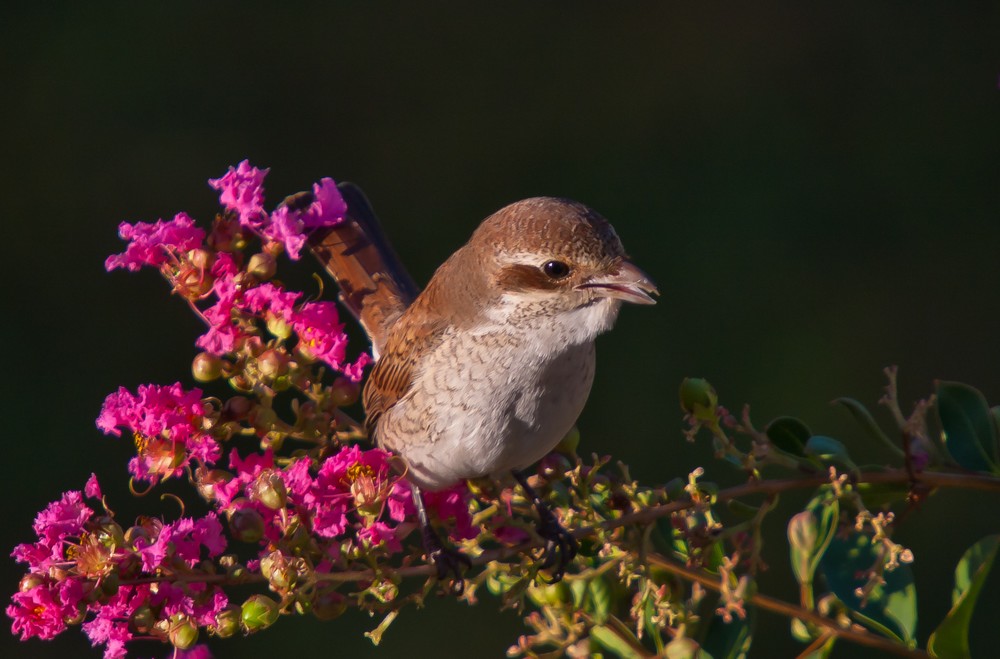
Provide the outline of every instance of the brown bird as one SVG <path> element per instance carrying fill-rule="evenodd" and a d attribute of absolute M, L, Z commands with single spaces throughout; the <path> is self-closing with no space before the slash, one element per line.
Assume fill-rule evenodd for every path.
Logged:
<path fill-rule="evenodd" d="M 562 527 L 518 471 L 548 454 L 574 425 L 589 395 L 595 372 L 595 338 L 613 326 L 623 301 L 653 305 L 657 288 L 647 276 L 627 259 L 621 243 L 610 223 L 592 209 L 574 201 L 548 197 L 530 198 L 507 206 L 484 220 L 469 241 L 440 266 L 421 293 L 385 238 L 365 196 L 352 184 L 339 186 L 349 208 L 346 222 L 311 236 L 311 249 L 341 287 L 341 299 L 370 336 L 376 361 L 363 393 L 367 429 L 375 443 L 404 457 L 424 532 L 425 545 L 441 576 L 460 575 L 459 564 L 469 562 L 453 549 L 445 548 L 427 523 L 419 489 L 439 490 L 463 480 L 512 472 L 533 502 L 540 517 L 539 533 L 547 540 L 544 568 L 554 567 L 553 578 L 558 579 L 578 548 L 573 537 Z"/>

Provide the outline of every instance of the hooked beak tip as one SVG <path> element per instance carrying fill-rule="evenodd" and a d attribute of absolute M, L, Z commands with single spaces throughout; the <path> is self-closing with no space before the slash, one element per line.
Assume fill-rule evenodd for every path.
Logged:
<path fill-rule="evenodd" d="M 601 296 L 616 298 L 628 302 L 648 305 L 655 304 L 656 300 L 651 295 L 659 295 L 658 289 L 654 282 L 640 269 L 629 261 L 622 260 L 615 274 L 594 277 L 577 287 L 578 291 L 588 289 Z"/>

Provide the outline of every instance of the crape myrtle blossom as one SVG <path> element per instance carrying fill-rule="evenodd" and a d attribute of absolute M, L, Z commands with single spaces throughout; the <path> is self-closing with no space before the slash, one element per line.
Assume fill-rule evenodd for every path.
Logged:
<path fill-rule="evenodd" d="M 226 355 L 240 350 L 243 340 L 259 332 L 256 321 L 262 320 L 284 340 L 288 329 L 297 335 L 299 353 L 309 360 L 319 360 L 357 383 L 372 358 L 364 353 L 352 362 L 346 359 L 347 338 L 334 302 L 316 301 L 297 303 L 302 294 L 283 290 L 280 286 L 262 281 L 259 270 L 254 277 L 243 271 L 241 243 L 236 225 L 262 238 L 264 250 L 259 259 L 273 263 L 272 246 L 298 260 L 310 231 L 341 223 L 348 209 L 333 179 L 325 178 L 314 184 L 307 205 L 283 204 L 270 214 L 264 208 L 264 180 L 269 170 L 257 168 L 245 160 L 219 178 L 209 180 L 209 185 L 220 192 L 220 202 L 231 214 L 219 218 L 207 243 L 205 231 L 195 227 L 192 219 L 182 212 L 169 222 L 121 224 L 121 236 L 131 242 L 123 253 L 107 258 L 106 269 L 122 267 L 135 271 L 144 265 L 158 266 L 179 295 L 194 304 L 215 295 L 215 301 L 198 312 L 209 328 L 196 342 L 197 346 L 214 355 Z"/>
<path fill-rule="evenodd" d="M 227 594 L 217 585 L 196 582 L 180 585 L 165 582 L 141 583 L 143 577 L 174 573 L 179 569 L 194 568 L 202 559 L 218 557 L 227 548 L 221 525 L 215 512 L 200 519 L 183 518 L 169 524 L 146 519 L 127 531 L 117 524 L 108 508 L 98 513 L 84 502 L 84 496 L 93 501 L 101 492 L 94 474 L 87 480 L 86 495 L 76 490 L 68 491 L 39 514 L 34 523 L 37 542 L 18 545 L 11 556 L 29 568 L 5 613 L 12 619 L 12 632 L 25 640 L 33 637 L 51 639 L 71 624 L 80 624 L 94 645 L 105 645 L 104 659 L 117 659 L 126 655 L 125 643 L 133 638 L 140 614 L 151 628 L 157 620 L 177 622 L 190 620 L 193 625 L 215 625 L 218 615 L 229 605 Z"/>
<path fill-rule="evenodd" d="M 333 226 L 343 221 L 347 206 L 333 180 L 327 177 L 314 184 L 312 201 L 304 208 L 292 208 L 282 204 L 269 216 L 263 208 L 264 198 L 263 182 L 270 169 L 257 169 L 246 160 L 231 168 L 221 178 L 209 180 L 209 185 L 220 192 L 220 202 L 228 209 L 237 213 L 241 225 L 269 240 L 282 244 L 292 260 L 298 260 L 309 231 L 319 228 Z"/>
<path fill-rule="evenodd" d="M 28 568 L 6 611 L 18 637 L 50 639 L 72 625 L 80 627 L 108 659 L 124 657 L 133 640 L 152 639 L 172 644 L 176 656 L 200 657 L 199 631 L 222 637 L 258 631 L 273 623 L 278 614 L 310 609 L 318 616 L 336 617 L 347 605 L 332 574 L 368 569 L 378 560 L 406 566 L 421 554 L 411 488 L 390 452 L 357 445 L 361 428 L 340 409 L 354 403 L 369 353 L 348 361 L 346 335 L 334 302 L 310 298 L 274 280 L 277 255 L 299 256 L 311 230 L 341 222 L 347 209 L 334 181 L 325 177 L 306 194 L 270 213 L 264 209 L 263 171 L 245 161 L 211 182 L 226 209 L 206 231 L 183 212 L 166 222 L 121 224 L 121 236 L 130 242 L 122 253 L 107 258 L 106 269 L 154 267 L 209 328 L 195 343 L 204 351 L 194 361 L 208 366 L 192 372 L 198 381 L 225 380 L 239 393 L 218 399 L 179 382 L 122 387 L 105 398 L 95 425 L 108 436 L 131 435 L 137 449 L 127 468 L 132 477 L 153 487 L 165 479 L 189 480 L 209 508 L 202 517 L 175 513 L 173 518 L 139 517 L 130 525 L 117 522 L 95 475 L 79 490 L 69 490 L 39 514 L 34 525 L 36 540 L 16 546 L 11 556 Z M 497 520 L 474 524 L 471 512 L 476 506 L 466 483 L 441 492 L 425 493 L 425 505 L 432 520 L 458 542 L 491 535 Z M 367 601 L 391 602 L 395 587 L 388 576 L 358 585 Z M 241 603 L 230 601 L 225 589 L 240 584 L 266 589 Z M 339 374 L 328 378 L 327 367 Z"/>
<path fill-rule="evenodd" d="M 168 386 L 150 384 L 140 385 L 135 395 L 123 387 L 106 397 L 96 424 L 106 434 L 120 436 L 123 427 L 134 435 L 138 455 L 129 463 L 129 470 L 136 478 L 156 482 L 160 477 L 167 478 L 180 475 L 192 459 L 204 464 L 212 464 L 221 456 L 221 448 L 212 436 L 202 428 L 207 409 L 200 389 L 184 390 L 179 382 Z"/>
<path fill-rule="evenodd" d="M 118 268 L 126 268 L 131 271 L 136 271 L 145 266 L 161 267 L 181 255 L 202 245 L 205 238 L 205 231 L 194 225 L 194 220 L 185 213 L 180 212 L 170 221 L 159 220 L 154 223 L 139 222 L 135 224 L 123 223 L 119 226 L 119 234 L 122 239 L 130 241 L 124 253 L 108 256 L 104 267 L 109 271 Z"/>

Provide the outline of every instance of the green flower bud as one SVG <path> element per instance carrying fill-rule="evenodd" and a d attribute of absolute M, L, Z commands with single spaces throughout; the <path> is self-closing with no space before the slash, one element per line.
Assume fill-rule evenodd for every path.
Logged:
<path fill-rule="evenodd" d="M 217 614 L 215 624 L 209 628 L 210 633 L 221 638 L 228 638 L 234 635 L 239 631 L 242 611 L 240 606 L 235 605 L 231 605 Z"/>
<path fill-rule="evenodd" d="M 273 314 L 267 314 L 266 321 L 267 330 L 276 337 L 282 339 L 288 339 L 292 333 L 292 327 L 286 323 L 285 320 Z"/>
<path fill-rule="evenodd" d="M 315 593 L 312 600 L 311 613 L 320 620 L 329 621 L 341 616 L 347 609 L 347 603 L 346 599 L 343 595 L 331 588 L 318 588 Z"/>
<path fill-rule="evenodd" d="M 168 637 L 171 644 L 178 649 L 185 650 L 190 648 L 197 642 L 199 635 L 199 631 L 197 626 L 185 616 L 178 615 L 171 618 L 171 624 L 168 633 Z"/>
<path fill-rule="evenodd" d="M 271 279 L 274 275 L 276 271 L 276 261 L 273 255 L 265 252 L 254 254 L 249 260 L 246 271 L 260 281 L 265 281 Z"/>
<path fill-rule="evenodd" d="M 201 382 L 209 382 L 221 377 L 223 370 L 223 361 L 217 356 L 207 352 L 202 352 L 196 355 L 192 363 L 192 373 L 194 378 Z"/>
<path fill-rule="evenodd" d="M 288 358 L 287 354 L 280 350 L 268 349 L 261 354 L 257 359 L 258 367 L 263 375 L 269 377 L 277 377 L 288 373 Z"/>
<path fill-rule="evenodd" d="M 248 491 L 248 495 L 251 501 L 256 501 L 273 510 L 278 510 L 284 507 L 287 501 L 287 489 L 279 473 L 272 469 L 265 469 L 253 481 Z"/>
<path fill-rule="evenodd" d="M 144 605 L 135 610 L 130 619 L 130 625 L 135 632 L 141 634 L 147 634 L 152 628 L 156 621 L 155 617 L 149 605 Z"/>
<path fill-rule="evenodd" d="M 19 583 L 19 592 L 26 592 L 45 583 L 45 579 L 41 575 L 29 573 L 22 578 Z"/>
<path fill-rule="evenodd" d="M 238 508 L 229 514 L 228 520 L 230 531 L 235 538 L 243 542 L 254 544 L 260 541 L 264 533 L 264 521 L 261 515 L 255 510 L 251 508 Z"/>
<path fill-rule="evenodd" d="M 680 401 L 681 407 L 684 412 L 698 416 L 706 410 L 714 412 L 717 406 L 718 400 L 715 390 L 707 380 L 700 378 L 685 378 L 682 382 L 680 388 Z"/>
<path fill-rule="evenodd" d="M 241 609 L 241 623 L 250 632 L 260 631 L 270 626 L 277 620 L 279 613 L 279 604 L 265 595 L 254 595 L 245 601 Z"/>

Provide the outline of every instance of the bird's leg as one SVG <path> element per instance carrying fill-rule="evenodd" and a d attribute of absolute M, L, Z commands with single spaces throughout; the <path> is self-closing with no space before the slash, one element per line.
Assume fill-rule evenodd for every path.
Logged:
<path fill-rule="evenodd" d="M 420 489 L 415 485 L 411 483 L 411 490 L 421 529 L 424 547 L 429 559 L 433 562 L 438 580 L 445 581 L 449 576 L 453 578 L 451 589 L 454 595 L 460 595 L 464 590 L 463 569 L 472 568 L 469 558 L 453 547 L 444 543 L 430 524 Z"/>
<path fill-rule="evenodd" d="M 547 505 L 529 484 L 525 475 L 517 470 L 512 470 L 513 476 L 519 483 L 534 506 L 539 516 L 539 523 L 537 529 L 540 536 L 546 540 L 545 555 L 541 568 L 545 569 L 552 568 L 552 583 L 561 580 L 566 568 L 576 555 L 579 548 L 578 543 L 574 536 L 561 525 Z"/>

